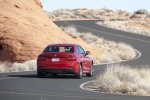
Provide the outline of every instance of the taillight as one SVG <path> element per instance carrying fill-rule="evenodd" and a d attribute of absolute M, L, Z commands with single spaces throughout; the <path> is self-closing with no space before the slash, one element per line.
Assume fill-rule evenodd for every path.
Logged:
<path fill-rule="evenodd" d="M 43 61 L 47 58 L 41 55 L 39 55 L 37 60 L 39 61 Z"/>
<path fill-rule="evenodd" d="M 71 56 L 67 56 L 67 60 L 70 61 L 76 60 L 76 56 L 74 55 L 69 55 Z"/>

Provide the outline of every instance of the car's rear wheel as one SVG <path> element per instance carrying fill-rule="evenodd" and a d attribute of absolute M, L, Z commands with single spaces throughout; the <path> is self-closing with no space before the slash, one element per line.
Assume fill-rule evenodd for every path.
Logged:
<path fill-rule="evenodd" d="M 87 78 L 88 77 L 92 77 L 94 73 L 94 68 L 93 63 L 90 68 L 90 73 L 86 73 Z"/>
<path fill-rule="evenodd" d="M 42 78 L 44 77 L 44 72 L 37 71 L 37 77 Z"/>
<path fill-rule="evenodd" d="M 78 71 L 79 72 L 75 74 L 75 77 L 79 79 L 83 78 L 82 77 L 83 72 L 82 71 L 82 65 L 80 64 Z"/>

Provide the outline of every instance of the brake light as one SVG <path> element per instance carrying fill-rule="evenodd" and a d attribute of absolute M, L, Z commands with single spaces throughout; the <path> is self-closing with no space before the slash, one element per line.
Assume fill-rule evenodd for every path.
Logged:
<path fill-rule="evenodd" d="M 71 55 L 67 57 L 67 60 L 70 61 L 76 60 L 76 56 L 75 55 Z"/>
<path fill-rule="evenodd" d="M 47 58 L 41 55 L 39 55 L 37 60 L 39 61 L 43 61 Z"/>

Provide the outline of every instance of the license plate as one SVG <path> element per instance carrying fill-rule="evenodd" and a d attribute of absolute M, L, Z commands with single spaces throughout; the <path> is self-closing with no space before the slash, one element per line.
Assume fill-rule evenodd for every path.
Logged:
<path fill-rule="evenodd" d="M 59 58 L 52 58 L 52 60 L 53 62 L 58 61 L 59 61 Z"/>

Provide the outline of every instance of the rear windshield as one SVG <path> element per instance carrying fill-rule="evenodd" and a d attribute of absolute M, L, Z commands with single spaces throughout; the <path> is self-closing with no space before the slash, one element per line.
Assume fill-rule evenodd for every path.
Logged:
<path fill-rule="evenodd" d="M 74 47 L 72 46 L 50 46 L 46 48 L 44 52 L 74 52 Z"/>

